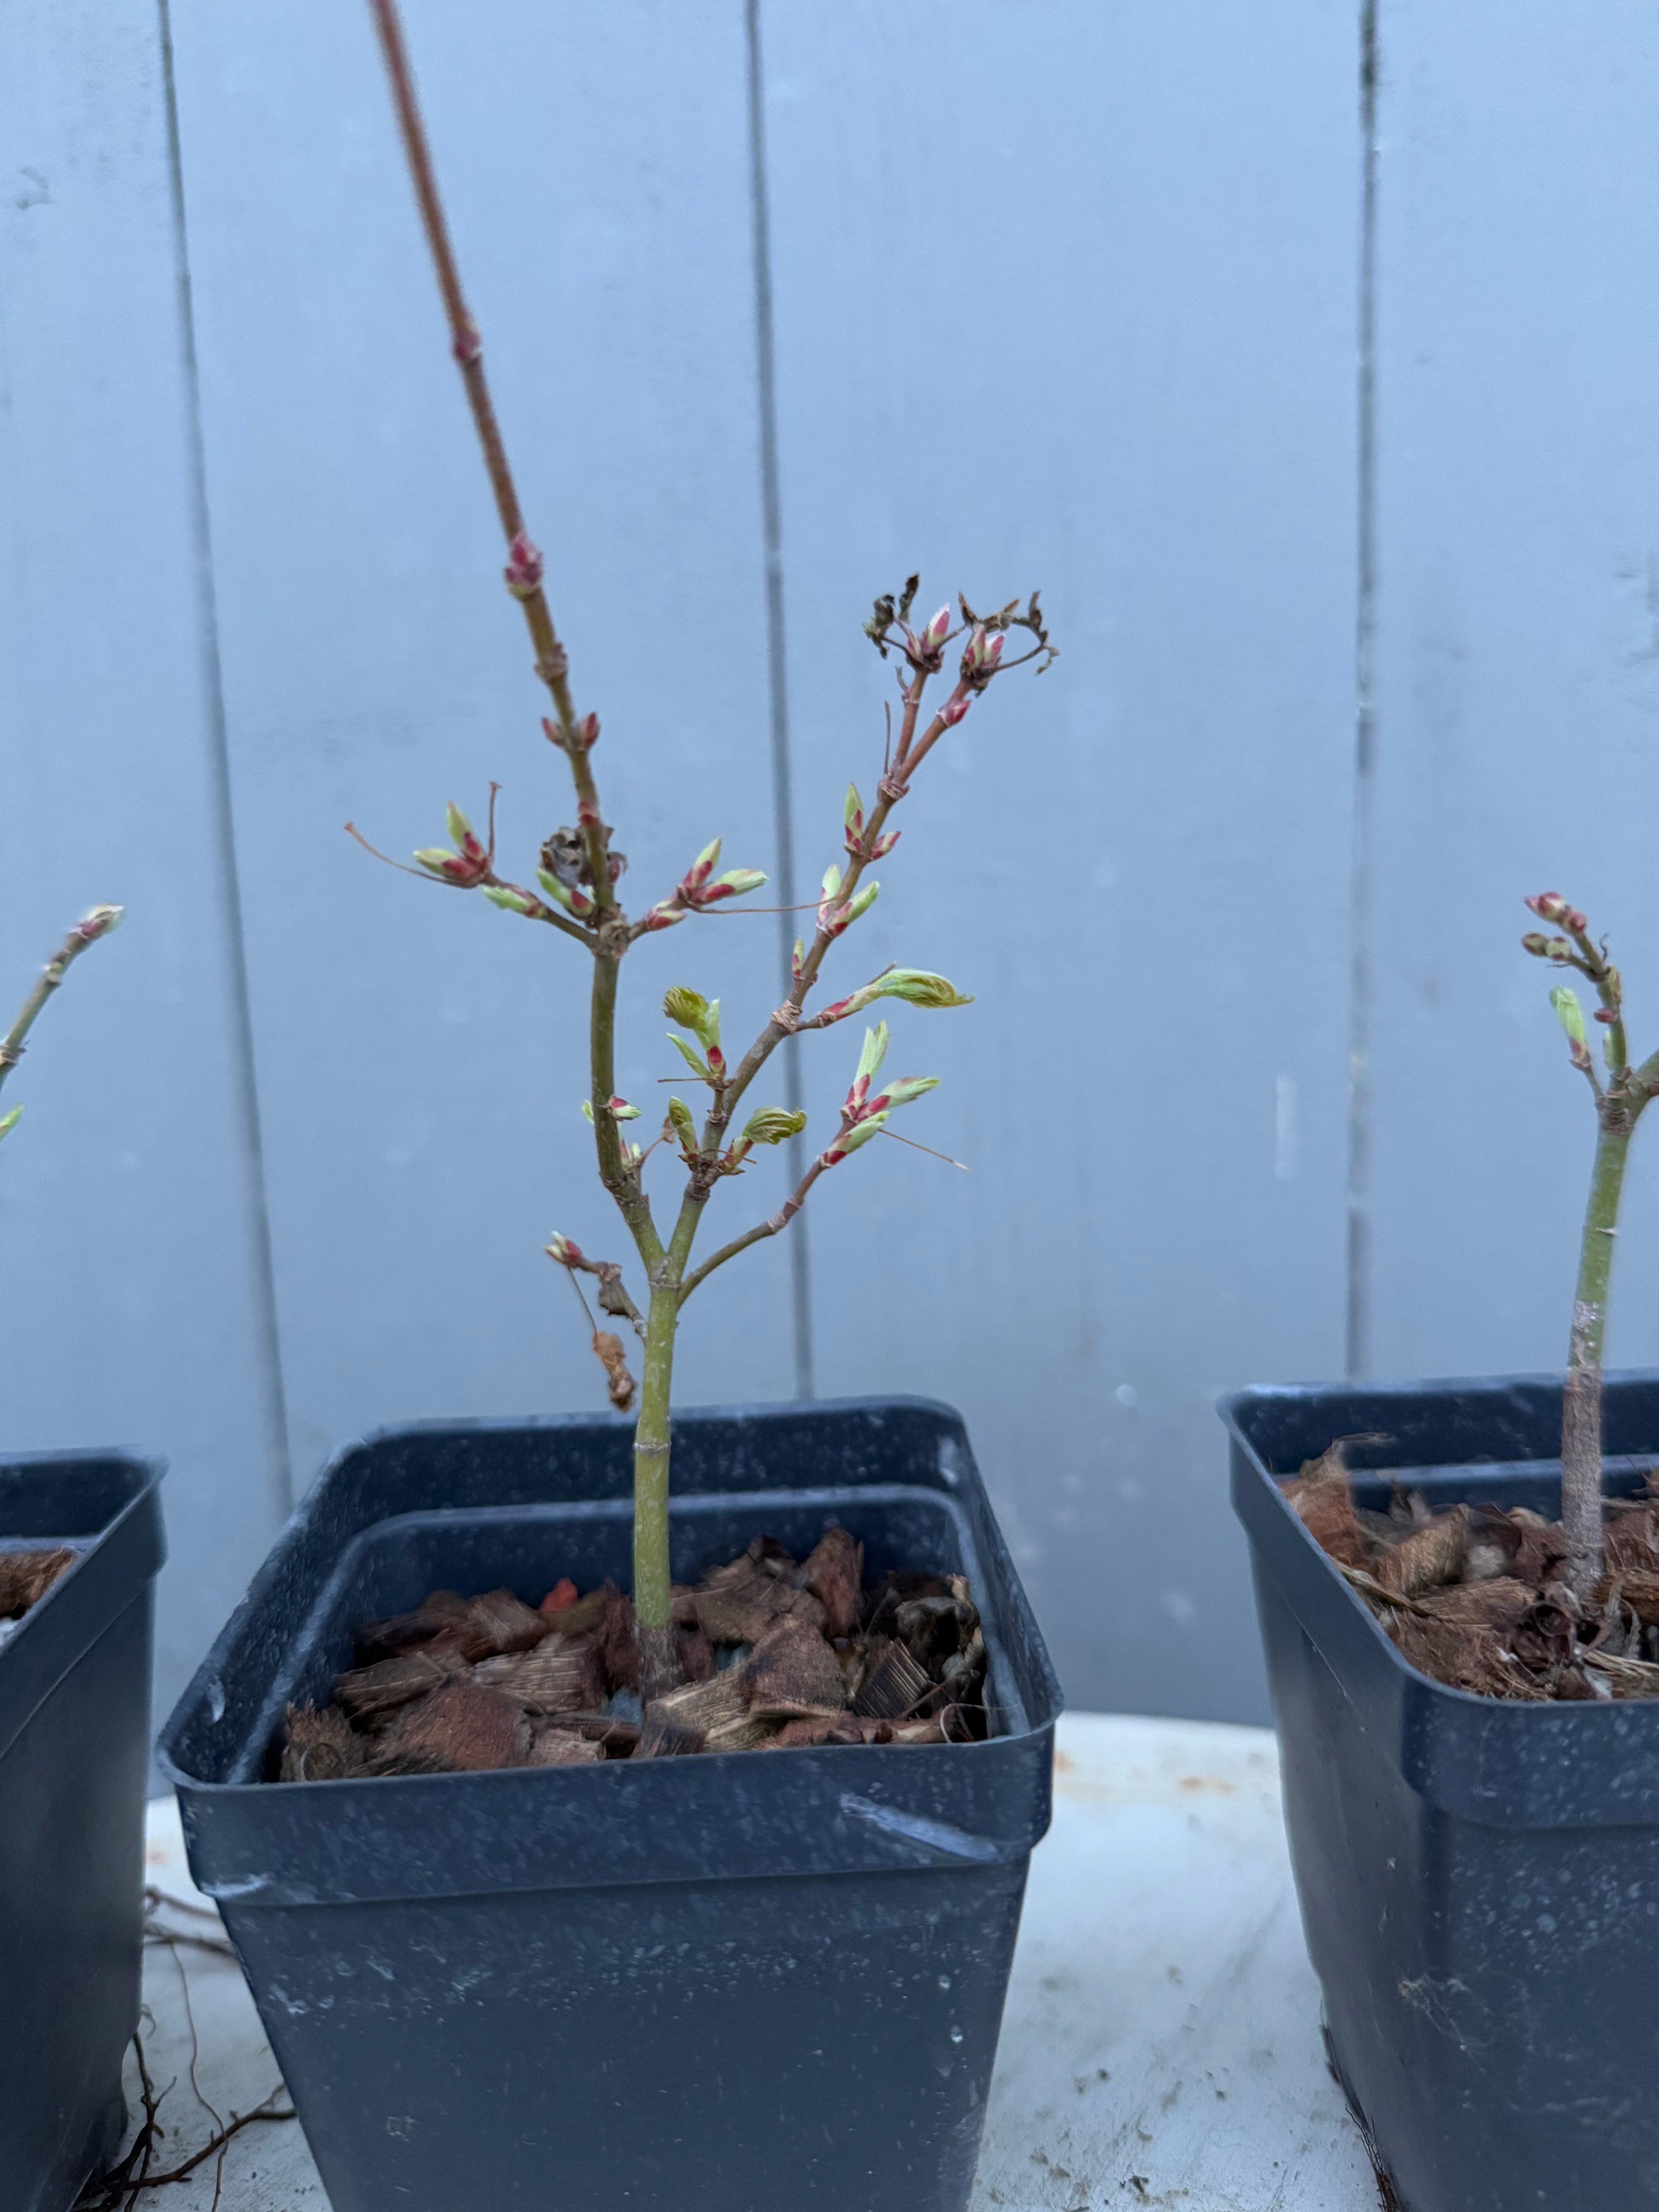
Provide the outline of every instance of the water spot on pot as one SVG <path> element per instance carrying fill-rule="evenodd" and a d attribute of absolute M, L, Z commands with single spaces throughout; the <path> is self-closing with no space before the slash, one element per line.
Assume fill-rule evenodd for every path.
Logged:
<path fill-rule="evenodd" d="M 950 2039 L 953 2045 L 961 2045 L 964 2039 L 963 2032 L 960 2027 L 953 2026 L 950 2031 Z"/>
<path fill-rule="evenodd" d="M 1118 1403 L 1127 1408 L 1133 1408 L 1139 1404 L 1138 1392 L 1133 1384 L 1126 1382 L 1116 1387 L 1114 1395 Z"/>
<path fill-rule="evenodd" d="M 388 2115 L 386 2121 L 386 2130 L 388 2135 L 397 2139 L 406 2141 L 411 2139 L 416 2124 L 414 2117 L 408 2115 L 400 2116 Z"/>
<path fill-rule="evenodd" d="M 947 1974 L 942 1974 L 939 1977 L 938 1986 L 943 1990 L 948 1990 L 951 1986 L 951 1977 Z"/>
<path fill-rule="evenodd" d="M 215 1724 L 222 1720 L 227 1708 L 225 1695 L 222 1682 L 216 1676 L 208 1685 L 208 1703 L 210 1719 Z"/>

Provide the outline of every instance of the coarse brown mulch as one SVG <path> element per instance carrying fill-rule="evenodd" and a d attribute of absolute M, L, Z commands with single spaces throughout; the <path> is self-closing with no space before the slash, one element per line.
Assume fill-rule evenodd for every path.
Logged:
<path fill-rule="evenodd" d="M 0 1628 L 16 1622 L 46 1595 L 58 1578 L 78 1556 L 71 1547 L 58 1547 L 41 1549 L 0 1549 Z"/>
<path fill-rule="evenodd" d="M 1650 1476 L 1648 1496 L 1607 1503 L 1606 1574 L 1583 1605 L 1564 1578 L 1566 1546 L 1560 1525 L 1525 1509 L 1458 1504 L 1436 1512 L 1419 1492 L 1397 1486 L 1387 1513 L 1357 1506 L 1346 1464 L 1345 1438 L 1282 1486 L 1294 1510 L 1412 1665 L 1444 1685 L 1479 1694 L 1528 1701 L 1626 1699 L 1659 1696 L 1659 1476 Z"/>
<path fill-rule="evenodd" d="M 682 1685 L 641 1707 L 632 1601 L 610 1582 L 584 1594 L 567 1577 L 534 1607 L 506 1589 L 470 1597 L 434 1590 L 413 1613 L 362 1625 L 357 1634 L 358 1666 L 337 1677 L 328 1705 L 288 1708 L 278 1778 L 309 1781 L 586 1764 L 605 1759 L 820 1746 L 973 1741 L 987 1735 L 985 1640 L 965 1578 L 920 1572 L 889 1572 L 866 1587 L 861 1544 L 836 1527 L 799 1563 L 773 1537 L 758 1537 L 738 1559 L 672 1594 Z"/>

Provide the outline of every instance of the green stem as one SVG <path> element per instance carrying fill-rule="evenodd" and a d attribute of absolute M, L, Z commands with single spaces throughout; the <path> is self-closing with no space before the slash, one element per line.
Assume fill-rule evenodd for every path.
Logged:
<path fill-rule="evenodd" d="M 1604 1113 L 1598 1137 L 1583 1229 L 1571 1334 L 1563 1414 L 1562 1455 L 1562 1513 L 1569 1581 L 1581 1601 L 1588 1601 L 1603 1571 L 1603 1520 L 1601 1459 L 1601 1386 L 1605 1325 L 1620 1193 L 1635 1114 Z"/>
<path fill-rule="evenodd" d="M 672 1617 L 668 1503 L 670 1486 L 670 1409 L 674 1348 L 680 1298 L 678 1285 L 653 1285 L 649 1304 L 635 1443 L 634 1557 L 634 1602 L 641 1659 L 642 1695 L 648 1700 L 678 1680 Z"/>

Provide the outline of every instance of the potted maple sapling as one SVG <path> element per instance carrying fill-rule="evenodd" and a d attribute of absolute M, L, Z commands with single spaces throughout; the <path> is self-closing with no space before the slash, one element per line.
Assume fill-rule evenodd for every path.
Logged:
<path fill-rule="evenodd" d="M 126 2120 L 120 2082 L 124 2053 L 138 2022 L 142 1930 L 142 1842 L 149 1747 L 152 1584 L 164 1553 L 152 1464 L 107 1449 L 0 1455 L 0 2203 L 20 2212 L 64 2212 L 118 2144 Z M 122 909 L 99 905 L 73 927 L 43 969 L 0 1044 L 0 1087 L 20 1063 L 37 1018 L 82 954 L 117 927 Z M 23 1109 L 15 1103 L 0 1115 L 0 1137 L 10 1136 Z"/>
<path fill-rule="evenodd" d="M 1547 927 L 1522 939 L 1532 956 L 1581 975 L 1595 992 L 1594 1028 L 1571 985 L 1551 992 L 1572 1065 L 1588 1081 L 1597 1127 L 1563 1376 L 1248 1391 L 1229 1401 L 1235 1503 L 1249 1534 L 1283 1759 L 1287 1819 L 1309 1947 L 1322 1984 L 1330 2053 L 1396 2203 L 1413 2212 L 1565 2212 L 1659 2201 L 1659 2037 L 1650 2002 L 1659 1953 L 1659 1375 L 1602 1375 L 1602 1356 L 1620 1196 L 1631 1139 L 1659 1084 L 1659 1052 L 1632 1060 L 1620 974 L 1581 910 L 1547 892 L 1526 902 Z"/>
<path fill-rule="evenodd" d="M 779 1004 L 740 1053 L 696 962 L 660 960 L 766 879 L 708 844 L 675 885 L 631 915 L 597 780 L 599 721 L 578 699 L 516 491 L 447 233 L 394 8 L 372 0 L 425 228 L 506 545 L 505 581 L 527 625 L 550 753 L 570 778 L 574 816 L 514 878 L 496 858 L 494 792 L 483 835 L 452 805 L 447 846 L 417 852 L 413 872 L 544 933 L 550 952 L 589 963 L 588 1114 L 599 1177 L 631 1247 L 628 1266 L 556 1234 L 546 1249 L 615 1328 L 592 1328 L 613 1412 L 564 1419 L 389 1430 L 340 1454 L 310 1493 L 163 1733 L 198 1882 L 219 1900 L 336 2212 L 434 2212 L 560 2199 L 601 2212 L 726 2212 L 737 2204 L 951 2212 L 967 2204 L 1030 1850 L 1046 1827 L 1055 1682 L 955 1414 L 921 1400 L 672 1413 L 676 1332 L 688 1301 L 793 1216 L 933 1079 L 887 1075 L 884 1010 L 946 1010 L 967 1000 L 939 973 L 890 967 L 829 1000 L 820 974 L 874 901 L 896 812 L 937 745 L 1011 669 L 1052 658 L 1038 601 L 916 618 L 917 580 L 877 604 L 866 634 L 899 676 L 899 709 L 866 802 L 850 788 L 832 862 Z M 803 1128 L 762 1086 L 776 1051 L 850 1041 L 845 1096 L 789 1197 L 720 1240 L 699 1234 L 757 1154 Z M 644 959 L 686 1071 L 658 1132 L 617 1087 L 613 1042 L 619 988 Z"/>

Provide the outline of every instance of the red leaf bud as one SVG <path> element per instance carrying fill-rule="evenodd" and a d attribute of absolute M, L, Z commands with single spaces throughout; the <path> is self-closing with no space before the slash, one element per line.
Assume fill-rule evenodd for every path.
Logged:
<path fill-rule="evenodd" d="M 544 573 L 543 555 L 522 529 L 514 538 L 509 546 L 507 563 L 502 574 L 507 588 L 515 596 L 526 599 L 540 588 Z"/>

